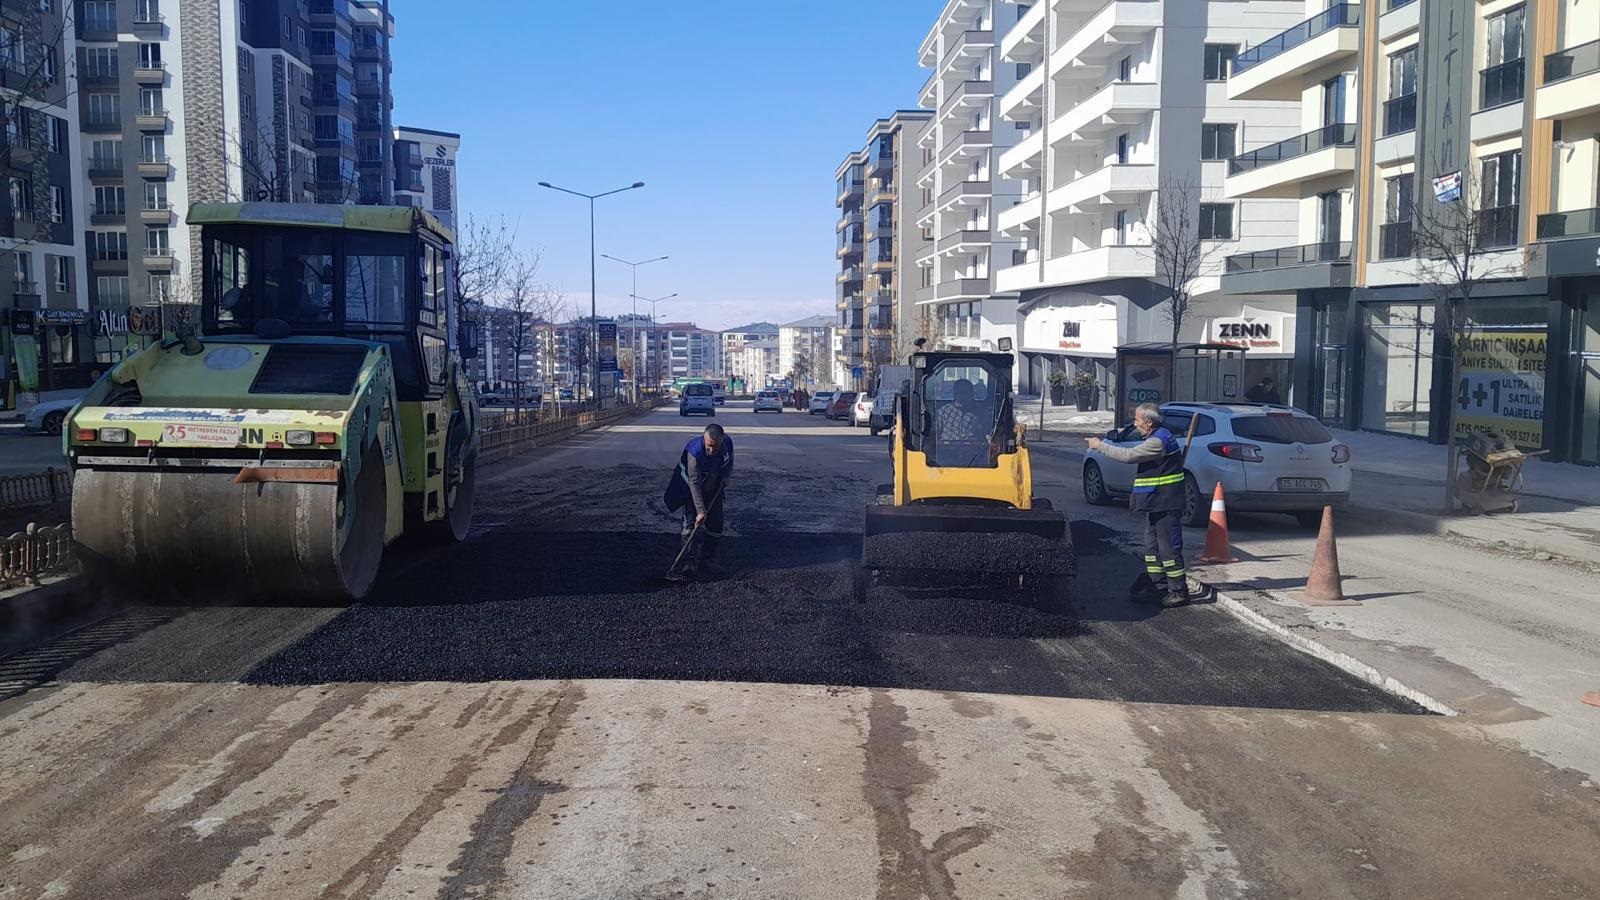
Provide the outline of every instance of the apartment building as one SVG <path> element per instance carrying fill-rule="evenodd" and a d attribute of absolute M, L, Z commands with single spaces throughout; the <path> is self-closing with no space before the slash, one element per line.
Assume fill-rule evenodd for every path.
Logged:
<path fill-rule="evenodd" d="M 997 290 L 1019 294 L 1019 390 L 1041 394 L 1051 373 L 1091 374 L 1109 395 L 1116 396 L 1114 353 L 1121 344 L 1173 340 L 1168 288 L 1156 248 L 1198 241 L 1203 257 L 1196 277 L 1189 282 L 1190 312 L 1178 334 L 1179 341 L 1216 341 L 1238 330 L 1275 335 L 1276 344 L 1262 339 L 1252 349 L 1246 383 L 1268 374 L 1287 384 L 1292 361 L 1294 294 L 1231 297 L 1220 289 L 1225 256 L 1274 247 L 1293 231 L 1294 201 L 1280 191 L 1234 198 L 1224 194 L 1226 166 L 1244 141 L 1264 145 L 1298 131 L 1299 102 L 1288 97 L 1230 97 L 1228 59 L 1300 20 L 1301 3 L 1290 0 L 1192 2 L 1043 0 L 1036 4 L 1010 3 L 1000 15 L 1015 21 L 999 40 L 1001 66 L 1015 69 L 1021 80 L 998 99 L 998 117 L 1025 137 L 997 157 L 998 174 L 1021 184 L 1024 196 L 997 210 L 999 232 L 1020 241 L 1011 264 L 995 273 Z"/>
<path fill-rule="evenodd" d="M 915 180 L 921 208 L 915 223 L 928 240 L 920 258 L 915 302 L 932 308 L 933 340 L 948 346 L 994 350 L 1015 340 L 1017 295 L 997 290 L 993 273 L 1010 262 L 1021 244 L 998 229 L 996 215 L 1021 197 L 1022 183 L 997 171 L 997 158 L 1029 134 L 1022 122 L 1003 122 L 997 113 L 998 98 L 1005 96 L 1027 72 L 1017 65 L 999 61 L 998 36 L 1013 27 L 1022 8 L 1004 0 L 948 0 L 919 47 L 919 64 L 933 71 L 919 94 L 919 106 L 934 113 L 918 142 L 922 153 Z"/>
<path fill-rule="evenodd" d="M 725 376 L 731 379 L 740 379 L 753 384 L 760 384 L 759 375 L 746 370 L 746 362 L 751 359 L 761 359 L 759 354 L 747 357 L 744 351 L 749 344 L 772 342 L 774 347 L 779 331 L 777 324 L 763 321 L 723 330 L 721 334 L 721 351 Z"/>
<path fill-rule="evenodd" d="M 427 210 L 451 229 L 457 226 L 458 200 L 456 174 L 456 159 L 462 137 L 456 133 L 402 126 L 395 129 L 393 148 L 394 183 L 393 190 L 394 202 Z"/>
<path fill-rule="evenodd" d="M 779 329 L 779 377 L 797 376 L 796 385 L 801 387 L 833 383 L 833 374 L 835 318 L 826 316 L 813 316 L 781 325 Z"/>
<path fill-rule="evenodd" d="M 660 342 L 658 351 L 662 356 L 663 379 L 690 378 L 714 378 L 723 376 L 722 344 L 719 332 L 701 328 L 690 322 L 661 323 L 653 332 L 653 339 Z"/>
<path fill-rule="evenodd" d="M 838 276 L 836 351 L 834 367 L 841 372 L 863 371 L 862 384 L 870 384 L 875 368 L 894 359 L 901 336 L 914 331 L 919 320 L 912 291 L 920 279 L 917 261 L 932 249 L 932 234 L 914 223 L 922 207 L 919 190 L 910 189 L 922 164 L 923 152 L 918 143 L 934 117 L 928 110 L 904 110 L 875 121 L 868 133 L 865 147 L 846 156 L 836 172 L 840 217 L 836 226 L 841 270 Z"/>
<path fill-rule="evenodd" d="M 387 0 L 311 0 L 309 7 L 310 29 L 307 39 L 313 76 L 311 106 L 315 132 L 315 182 L 318 203 L 391 204 L 395 169 L 393 142 L 390 45 L 395 31 Z M 275 0 L 289 6 L 299 5 L 298 0 Z"/>
<path fill-rule="evenodd" d="M 75 34 L 66 26 L 62 4 L 8 3 L 0 8 L 0 115 L 6 128 L 0 158 L 6 184 L 0 221 L 0 410 L 31 403 L 43 393 L 85 386 L 94 367 L 93 328 L 87 302 L 79 180 L 83 165 L 76 110 L 69 108 L 78 86 L 69 62 L 74 54 Z"/>
<path fill-rule="evenodd" d="M 737 365 L 737 375 L 732 374 L 735 369 L 735 364 L 729 360 L 730 378 L 737 377 L 743 380 L 746 391 L 761 390 L 773 380 L 782 377 L 779 368 L 779 340 L 775 333 L 772 337 L 746 341 L 739 352 L 740 359 Z"/>
<path fill-rule="evenodd" d="M 1377 6 L 1307 4 L 1303 22 L 1241 51 L 1230 64 L 1229 95 L 1299 97 L 1303 133 L 1274 145 L 1249 149 L 1229 162 L 1226 191 L 1231 198 L 1272 191 L 1297 200 L 1296 244 L 1228 258 L 1223 289 L 1249 297 L 1293 292 L 1296 298 L 1295 401 L 1331 424 L 1445 441 L 1452 405 L 1460 430 L 1500 428 L 1525 446 L 1548 449 L 1553 458 L 1600 463 L 1600 221 L 1600 18 L 1587 0 L 1388 0 Z M 1472 245 L 1480 282 L 1468 310 L 1473 332 L 1461 384 L 1450 384 L 1451 339 L 1438 306 L 1437 238 L 1441 235 Z"/>

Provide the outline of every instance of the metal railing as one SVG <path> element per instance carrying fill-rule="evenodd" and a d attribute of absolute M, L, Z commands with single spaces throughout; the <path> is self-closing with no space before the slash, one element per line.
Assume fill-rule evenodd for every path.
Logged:
<path fill-rule="evenodd" d="M 1480 73 L 1480 109 L 1487 109 L 1520 101 L 1524 98 L 1525 59 L 1519 58 L 1483 69 Z"/>
<path fill-rule="evenodd" d="M 1478 248 L 1501 248 L 1517 246 L 1518 241 L 1520 210 L 1520 205 L 1509 205 L 1500 207 L 1487 208 L 1477 211 L 1476 234 L 1476 243 Z"/>
<path fill-rule="evenodd" d="M 1416 1 L 1414 0 L 1388 0 L 1386 7 L 1386 11 L 1392 11 L 1404 7 Z"/>
<path fill-rule="evenodd" d="M 1379 259 L 1387 260 L 1411 258 L 1414 245 L 1412 224 L 1409 220 L 1381 225 L 1379 230 L 1380 236 Z"/>
<path fill-rule="evenodd" d="M 1413 92 L 1385 101 L 1383 105 L 1384 113 L 1384 137 L 1415 130 L 1416 124 L 1417 94 Z"/>
<path fill-rule="evenodd" d="M 585 411 L 543 418 L 539 412 L 534 412 L 535 421 L 508 421 L 497 427 L 485 427 L 480 434 L 480 448 L 485 451 L 496 450 L 523 443 L 584 430 L 655 408 L 661 401 L 656 398 L 647 398 L 636 404 L 627 404 L 605 411 Z"/>
<path fill-rule="evenodd" d="M 1267 40 L 1238 54 L 1232 61 L 1231 74 L 1237 75 L 1335 28 L 1360 24 L 1360 5 L 1353 3 L 1339 3 Z"/>
<path fill-rule="evenodd" d="M 1332 147 L 1343 146 L 1354 147 L 1358 127 L 1354 122 L 1330 125 L 1259 149 L 1240 154 L 1228 160 L 1228 175 L 1236 175 L 1285 160 L 1294 158 Z"/>
<path fill-rule="evenodd" d="M 1546 83 L 1600 71 L 1600 39 L 1545 55 L 1543 62 L 1543 78 Z"/>
<path fill-rule="evenodd" d="M 1600 234 L 1600 208 L 1585 209 L 1544 214 L 1538 217 L 1536 227 L 1536 235 L 1538 239 L 1551 239 L 1575 236 Z"/>
<path fill-rule="evenodd" d="M 10 587 L 38 582 L 40 576 L 68 571 L 74 566 L 70 525 L 42 526 L 30 523 L 24 531 L 0 537 L 0 587 Z"/>
<path fill-rule="evenodd" d="M 41 472 L 0 477 L 0 509 L 7 509 L 56 503 L 70 496 L 71 488 L 68 470 L 51 467 Z"/>
<path fill-rule="evenodd" d="M 1229 273 L 1265 270 L 1318 263 L 1349 261 L 1352 245 L 1348 242 L 1321 242 L 1234 255 L 1226 258 L 1225 269 Z"/>

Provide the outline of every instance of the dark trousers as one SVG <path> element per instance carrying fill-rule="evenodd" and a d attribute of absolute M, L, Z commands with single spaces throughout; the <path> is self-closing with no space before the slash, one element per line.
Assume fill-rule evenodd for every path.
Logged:
<path fill-rule="evenodd" d="M 679 561 L 673 573 L 687 576 L 696 574 L 702 565 L 711 561 L 722 536 L 724 515 L 724 501 L 719 497 L 708 509 L 705 522 L 696 531 L 695 526 L 697 512 L 692 502 L 686 504 L 682 511 L 682 542 Z"/>
<path fill-rule="evenodd" d="M 1183 551 L 1183 534 L 1180 511 L 1168 511 L 1147 511 L 1144 535 L 1144 556 L 1147 574 L 1156 588 L 1161 589 L 1164 584 L 1168 592 L 1186 592 L 1186 575 Z"/>

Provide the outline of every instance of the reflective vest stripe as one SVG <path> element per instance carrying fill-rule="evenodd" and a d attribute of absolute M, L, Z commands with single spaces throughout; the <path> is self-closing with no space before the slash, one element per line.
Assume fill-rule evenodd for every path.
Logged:
<path fill-rule="evenodd" d="M 1180 483 L 1184 480 L 1184 476 L 1181 472 L 1177 474 L 1145 477 L 1136 477 L 1134 480 L 1134 486 L 1147 486 L 1151 487 L 1163 485 Z"/>

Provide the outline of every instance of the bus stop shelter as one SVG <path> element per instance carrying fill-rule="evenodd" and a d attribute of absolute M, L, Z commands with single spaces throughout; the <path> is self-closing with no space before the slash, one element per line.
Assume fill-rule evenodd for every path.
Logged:
<path fill-rule="evenodd" d="M 1115 424 L 1120 427 L 1132 421 L 1133 410 L 1142 403 L 1193 402 L 1235 402 L 1243 399 L 1245 349 L 1228 344 L 1196 343 L 1143 342 L 1115 347 L 1115 363 L 1117 394 L 1114 405 Z"/>

